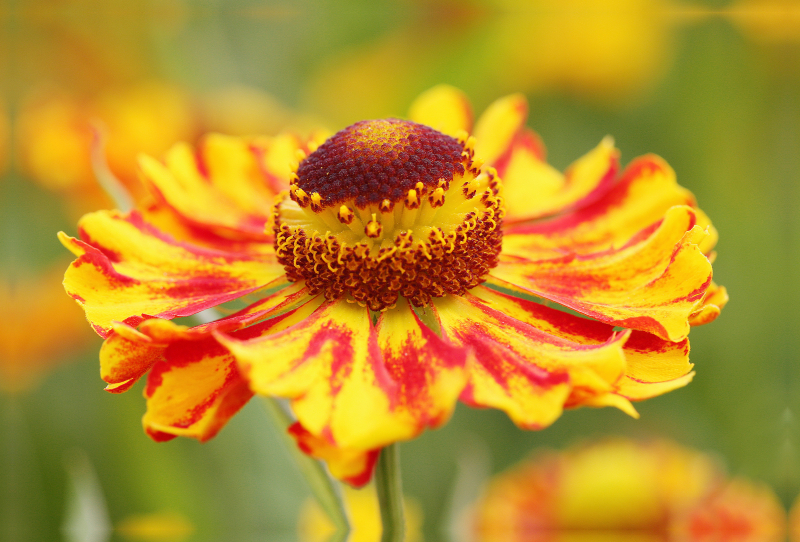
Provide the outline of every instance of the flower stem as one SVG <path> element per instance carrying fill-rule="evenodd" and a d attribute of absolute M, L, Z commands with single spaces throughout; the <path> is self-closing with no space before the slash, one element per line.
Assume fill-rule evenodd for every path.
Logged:
<path fill-rule="evenodd" d="M 310 487 L 317 501 L 334 525 L 336 531 L 329 541 L 334 542 L 344 542 L 350 534 L 350 525 L 341 489 L 337 481 L 333 479 L 325 465 L 320 461 L 312 458 L 300 451 L 292 438 L 288 435 L 286 428 L 295 421 L 287 406 L 277 399 L 265 397 L 264 402 L 271 417 L 276 427 L 283 438 L 285 446 L 292 456 Z"/>
<path fill-rule="evenodd" d="M 383 528 L 381 542 L 403 542 L 405 534 L 405 522 L 403 506 L 403 497 L 399 458 L 399 449 L 398 444 L 394 443 L 383 448 L 376 467 L 375 478 Z"/>
<path fill-rule="evenodd" d="M 133 207 L 134 203 L 132 198 L 124 184 L 116 177 L 109 167 L 105 154 L 106 133 L 106 129 L 99 121 L 92 124 L 92 138 L 91 151 L 90 155 L 93 172 L 97 180 L 101 187 L 111 199 L 119 210 L 125 212 L 130 211 Z"/>

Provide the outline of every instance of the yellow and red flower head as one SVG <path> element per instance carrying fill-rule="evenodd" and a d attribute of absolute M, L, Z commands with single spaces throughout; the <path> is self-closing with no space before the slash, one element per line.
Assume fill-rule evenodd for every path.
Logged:
<path fill-rule="evenodd" d="M 462 294 L 483 282 L 488 271 L 496 265 L 501 245 L 502 203 L 499 180 L 494 172 L 481 173 L 481 163 L 473 158 L 473 142 L 464 134 L 460 141 L 421 124 L 392 119 L 360 122 L 337 133 L 305 159 L 291 177 L 290 196 L 278 202 L 275 209 L 276 253 L 291 280 L 305 280 L 312 294 L 323 293 L 327 299 L 349 298 L 378 312 L 395 306 L 400 296 L 419 307 L 430 305 L 431 298 Z"/>
<path fill-rule="evenodd" d="M 743 479 L 728 480 L 714 457 L 667 441 L 641 442 L 618 438 L 594 442 L 559 452 L 542 452 L 490 480 L 470 516 L 475 539 L 480 541 L 583 540 L 597 539 L 652 540 L 777 542 L 785 537 L 786 513 L 776 496 L 768 487 Z"/>
<path fill-rule="evenodd" d="M 62 242 L 79 257 L 65 275 L 65 289 L 83 306 L 92 325 L 106 340 L 100 360 L 110 391 L 123 391 L 147 374 L 147 431 L 159 440 L 176 435 L 210 438 L 253 393 L 290 399 L 299 424 L 291 431 L 305 451 L 325 459 L 338 476 L 357 484 L 368 481 L 379 448 L 445 423 L 459 399 L 471 405 L 503 409 L 521 428 L 545 428 L 570 406 L 614 406 L 636 417 L 632 403 L 686 385 L 694 375 L 688 359 L 690 326 L 713 321 L 728 297 L 713 281 L 710 262 L 717 234 L 689 192 L 677 185 L 674 172 L 661 158 L 645 155 L 620 172 L 617 152 L 609 138 L 562 174 L 546 164 L 542 142 L 525 125 L 528 105 L 518 94 L 498 100 L 474 123 L 468 101 L 455 89 L 441 85 L 425 93 L 412 105 L 410 118 L 361 121 L 326 139 L 320 132 L 304 138 L 289 134 L 254 139 L 209 135 L 196 150 L 179 143 L 160 160 L 141 158 L 141 176 L 151 195 L 149 203 L 130 213 L 100 212 L 87 215 L 79 222 L 80 240 L 62 235 Z M 246 297 L 258 299 L 235 314 L 190 329 L 167 321 Z M 540 298 L 573 310 L 583 317 L 539 302 Z"/>

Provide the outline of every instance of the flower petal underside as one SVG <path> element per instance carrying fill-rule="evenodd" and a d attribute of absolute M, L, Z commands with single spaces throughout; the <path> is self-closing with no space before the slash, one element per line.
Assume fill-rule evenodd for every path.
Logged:
<path fill-rule="evenodd" d="M 191 341 L 179 341 L 172 343 L 164 350 L 163 359 L 155 364 L 149 372 L 144 394 L 147 400 L 147 411 L 143 418 L 144 430 L 156 441 L 168 440 L 178 436 L 186 436 L 205 441 L 213 437 L 224 425 L 253 395 L 247 383 L 241 376 L 233 356 L 210 335 L 203 340 Z"/>
<path fill-rule="evenodd" d="M 119 392 L 129 388 L 144 372 L 149 371 L 145 393 L 148 409 L 142 421 L 148 434 L 157 441 L 168 440 L 176 436 L 188 436 L 204 441 L 214 436 L 224 425 L 253 395 L 248 383 L 242 378 L 235 360 L 228 350 L 218 343 L 213 333 L 221 331 L 239 335 L 244 339 L 251 337 L 253 332 L 245 327 L 256 320 L 272 317 L 277 322 L 285 311 L 309 298 L 303 284 L 293 284 L 235 314 L 213 322 L 190 328 L 162 319 L 148 319 L 137 330 L 117 322 L 114 327 L 115 333 L 107 339 L 101 352 L 101 369 L 104 379 L 110 383 L 108 391 Z"/>
<path fill-rule="evenodd" d="M 726 288 L 717 285 L 716 283 L 712 282 L 705 294 L 701 303 L 690 316 L 689 323 L 693 326 L 703 325 L 714 321 L 719 315 L 729 299 Z"/>
<path fill-rule="evenodd" d="M 79 224 L 81 240 L 60 233 L 61 242 L 78 257 L 70 266 L 65 275 L 64 284 L 68 293 L 82 305 L 91 324 L 101 336 L 107 337 L 115 320 L 134 326 L 149 317 L 171 318 L 190 315 L 240 297 L 262 287 L 283 274 L 283 269 L 271 253 L 233 253 L 203 248 L 178 241 L 147 224 L 135 210 L 127 216 L 115 211 L 103 211 L 84 215 Z"/>
<path fill-rule="evenodd" d="M 332 475 L 337 478 L 355 487 L 362 487 L 370 481 L 375 465 L 380 453 L 380 449 L 365 451 L 358 449 L 346 449 L 333 445 L 324 438 L 315 436 L 303 427 L 301 423 L 297 422 L 288 428 L 288 432 L 295 440 L 299 448 L 305 453 L 318 459 L 325 461 Z"/>

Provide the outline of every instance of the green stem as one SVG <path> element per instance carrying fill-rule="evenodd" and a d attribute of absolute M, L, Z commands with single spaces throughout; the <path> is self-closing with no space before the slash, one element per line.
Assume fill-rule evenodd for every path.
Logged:
<path fill-rule="evenodd" d="M 375 478 L 377 493 L 380 507 L 383 529 L 381 542 L 403 542 L 405 534 L 405 522 L 403 506 L 403 497 L 399 458 L 399 445 L 395 443 L 383 448 L 376 467 Z"/>
<path fill-rule="evenodd" d="M 97 121 L 92 124 L 92 142 L 90 155 L 92 168 L 95 175 L 96 179 L 102 188 L 113 201 L 117 208 L 121 211 L 126 212 L 132 209 L 134 205 L 133 200 L 124 184 L 116 177 L 109 167 L 105 155 L 106 129 L 101 122 Z"/>
<path fill-rule="evenodd" d="M 275 425 L 282 437 L 286 448 L 290 453 L 303 474 L 319 504 L 333 523 L 336 530 L 330 542 L 344 542 L 350 534 L 350 525 L 340 485 L 330 474 L 326 466 L 320 461 L 312 458 L 300 451 L 292 438 L 288 435 L 286 428 L 295 422 L 294 418 L 288 408 L 280 400 L 264 396 L 264 402 Z"/>

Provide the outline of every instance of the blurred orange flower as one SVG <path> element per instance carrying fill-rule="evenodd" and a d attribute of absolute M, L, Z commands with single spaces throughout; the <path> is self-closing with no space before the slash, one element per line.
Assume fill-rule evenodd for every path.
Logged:
<path fill-rule="evenodd" d="M 764 486 L 739 479 L 728 481 L 716 458 L 667 441 L 639 442 L 623 439 L 610 439 L 558 452 L 543 452 L 491 480 L 475 508 L 474 527 L 479 541 L 543 541 L 592 539 L 620 532 L 637 540 L 654 540 L 779 542 L 785 532 L 786 512 L 773 492 Z"/>

